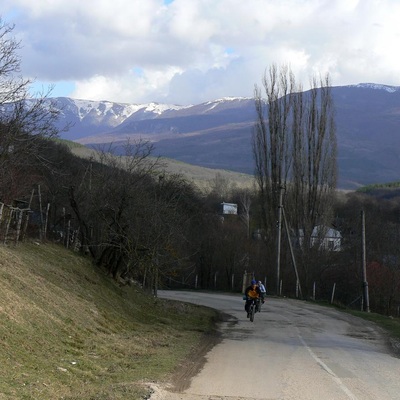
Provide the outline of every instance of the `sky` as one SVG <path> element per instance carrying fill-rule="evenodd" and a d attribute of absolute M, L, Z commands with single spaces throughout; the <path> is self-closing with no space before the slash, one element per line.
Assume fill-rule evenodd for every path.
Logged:
<path fill-rule="evenodd" d="M 271 65 L 288 65 L 294 73 L 297 81 L 307 88 L 311 77 L 329 74 L 333 86 L 370 83 L 400 86 L 400 0 L 1 0 L 0 15 L 3 22 L 14 26 L 12 34 L 20 43 L 21 72 L 25 78 L 33 80 L 32 93 L 39 93 L 52 86 L 51 97 L 65 96 L 85 100 L 105 100 L 124 103 L 139 104 L 153 102 L 182 105 L 197 104 L 226 97 L 253 97 L 255 84 L 261 88 L 263 75 Z"/>

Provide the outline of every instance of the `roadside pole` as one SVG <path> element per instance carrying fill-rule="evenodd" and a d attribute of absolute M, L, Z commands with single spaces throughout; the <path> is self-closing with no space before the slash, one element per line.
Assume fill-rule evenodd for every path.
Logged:
<path fill-rule="evenodd" d="M 283 218 L 285 225 L 286 232 L 287 234 L 287 238 L 291 255 L 292 259 L 292 262 L 297 281 L 296 286 L 296 297 L 298 297 L 298 292 L 300 293 L 300 297 L 303 298 L 299 276 L 297 268 L 297 266 L 293 249 L 291 240 L 290 233 L 286 217 L 286 214 L 284 209 L 282 205 L 282 208 Z"/>
<path fill-rule="evenodd" d="M 367 277 L 366 268 L 366 249 L 365 228 L 365 214 L 364 210 L 361 211 L 362 227 L 362 266 L 363 288 L 363 297 L 364 311 L 369 312 L 370 312 L 369 305 L 369 294 Z"/>
<path fill-rule="evenodd" d="M 277 254 L 276 275 L 276 288 L 277 296 L 281 295 L 280 294 L 280 270 L 281 238 L 282 226 L 282 222 L 283 192 L 284 188 L 280 187 L 279 201 L 278 212 L 278 219 L 277 226 L 278 230 L 277 235 Z"/>

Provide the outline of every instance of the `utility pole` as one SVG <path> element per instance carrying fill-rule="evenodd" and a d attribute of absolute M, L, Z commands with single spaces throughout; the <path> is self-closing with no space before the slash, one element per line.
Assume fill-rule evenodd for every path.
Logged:
<path fill-rule="evenodd" d="M 291 241 L 290 233 L 286 217 L 285 211 L 283 205 L 282 207 L 283 217 L 285 225 L 290 252 L 291 252 L 292 262 L 296 277 L 297 281 L 298 288 L 300 295 L 301 300 L 303 297 L 301 286 L 298 273 L 297 266 L 294 253 L 293 248 Z"/>
<path fill-rule="evenodd" d="M 370 312 L 369 305 L 369 295 L 367 278 L 366 267 L 366 249 L 365 228 L 365 214 L 364 210 L 361 211 L 362 227 L 362 266 L 363 288 L 364 310 L 364 311 L 369 312 Z"/>
<path fill-rule="evenodd" d="M 279 197 L 278 214 L 278 219 L 277 226 L 278 230 L 277 235 L 277 254 L 276 275 L 276 286 L 277 294 L 279 297 L 280 293 L 280 269 L 281 247 L 281 241 L 282 225 L 282 221 L 283 193 L 284 187 L 281 186 L 279 189 L 280 189 Z"/>

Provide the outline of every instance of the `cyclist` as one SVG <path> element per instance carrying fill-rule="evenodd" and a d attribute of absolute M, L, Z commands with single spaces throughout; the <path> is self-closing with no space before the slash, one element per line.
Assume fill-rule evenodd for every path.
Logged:
<path fill-rule="evenodd" d="M 258 281 L 258 287 L 260 288 L 261 294 L 261 300 L 263 304 L 265 301 L 266 291 L 265 287 L 261 281 Z"/>
<path fill-rule="evenodd" d="M 251 285 L 246 288 L 245 291 L 246 302 L 245 305 L 245 309 L 247 313 L 247 317 L 249 317 L 250 316 L 249 311 L 249 307 L 252 302 L 257 299 L 261 299 L 261 291 L 258 285 L 256 280 L 251 280 Z"/>

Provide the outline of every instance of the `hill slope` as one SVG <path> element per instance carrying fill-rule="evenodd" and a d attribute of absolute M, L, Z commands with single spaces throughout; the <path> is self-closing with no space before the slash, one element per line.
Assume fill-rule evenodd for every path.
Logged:
<path fill-rule="evenodd" d="M 149 393 L 148 382 L 165 378 L 201 338 L 202 333 L 211 329 L 212 311 L 194 306 L 196 313 L 188 312 L 188 305 L 170 303 L 144 294 L 139 287 L 130 286 L 119 287 L 86 259 L 58 245 L 31 243 L 12 248 L 0 246 L 0 334 L 1 338 L 0 367 L 0 399 L 139 399 Z"/>
<path fill-rule="evenodd" d="M 228 182 L 238 188 L 245 188 L 252 189 L 255 183 L 254 176 L 248 174 L 226 170 L 208 168 L 186 163 L 173 159 L 160 157 L 159 161 L 160 167 L 168 173 L 181 175 L 188 181 L 194 184 L 201 189 L 210 189 L 211 182 L 215 179 L 217 174 L 218 174 Z M 78 143 L 67 140 L 62 140 L 60 141 L 70 148 L 73 154 L 80 157 L 87 158 L 93 157 L 96 158 L 96 151 Z"/>

